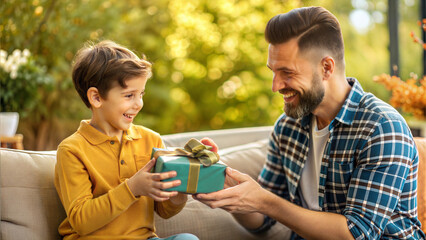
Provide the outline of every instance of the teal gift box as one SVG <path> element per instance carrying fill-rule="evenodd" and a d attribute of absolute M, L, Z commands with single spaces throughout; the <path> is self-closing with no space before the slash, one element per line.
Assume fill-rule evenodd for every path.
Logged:
<path fill-rule="evenodd" d="M 153 148 L 152 155 L 153 157 L 157 151 L 165 151 L 170 153 L 158 156 L 155 164 L 154 172 L 158 173 L 162 172 L 177 171 L 177 176 L 163 181 L 181 180 L 181 185 L 172 188 L 164 189 L 166 191 L 175 191 L 192 194 L 199 193 L 208 193 L 218 191 L 224 188 L 226 165 L 219 162 L 207 167 L 195 158 L 184 156 L 175 155 L 168 150 L 167 149 Z"/>

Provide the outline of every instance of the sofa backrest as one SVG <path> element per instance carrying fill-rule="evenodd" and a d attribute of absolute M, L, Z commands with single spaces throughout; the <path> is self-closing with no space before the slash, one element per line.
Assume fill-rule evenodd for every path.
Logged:
<path fill-rule="evenodd" d="M 269 138 L 271 132 L 273 128 L 272 126 L 266 126 L 262 127 L 257 127 L 239 128 L 219 130 L 203 131 L 182 133 L 172 134 L 162 136 L 164 142 L 167 147 L 180 147 L 184 146 L 187 141 L 192 138 L 200 139 L 204 137 L 209 137 L 213 139 L 218 145 L 220 150 L 222 149 L 254 142 L 258 140 L 265 139 Z"/>

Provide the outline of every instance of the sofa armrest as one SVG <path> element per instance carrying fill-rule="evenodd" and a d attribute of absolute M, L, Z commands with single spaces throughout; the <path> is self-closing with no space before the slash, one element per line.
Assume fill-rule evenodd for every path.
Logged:
<path fill-rule="evenodd" d="M 56 151 L 28 151 L 9 149 L 3 149 L 0 149 L 0 172 L 1 186 L 0 190 L 1 206 L 1 226 L 0 239 L 6 240 L 31 239 L 56 240 L 60 238 L 57 228 L 66 215 L 55 189 L 53 180 L 54 176 L 54 168 L 56 160 Z"/>

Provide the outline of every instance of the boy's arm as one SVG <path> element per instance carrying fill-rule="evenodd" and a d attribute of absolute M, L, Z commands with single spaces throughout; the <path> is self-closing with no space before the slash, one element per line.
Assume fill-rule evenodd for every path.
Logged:
<path fill-rule="evenodd" d="M 166 201 L 160 202 L 155 201 L 154 204 L 154 211 L 161 217 L 165 219 L 169 218 L 175 215 L 181 211 L 184 207 L 186 204 L 187 198 L 186 194 L 178 193 L 178 195 L 173 197 L 173 198 L 177 198 L 178 202 L 180 202 L 180 204 L 173 203 L 170 199 Z M 163 141 L 161 141 L 159 148 L 161 148 L 165 149 L 166 147 Z"/>
<path fill-rule="evenodd" d="M 154 209 L 157 214 L 161 217 L 165 219 L 169 218 L 179 213 L 184 207 L 186 203 L 186 201 L 183 201 L 183 203 L 176 205 L 169 199 L 169 200 L 162 202 L 155 202 L 154 205 Z M 183 193 L 178 193 L 181 194 Z"/>
<path fill-rule="evenodd" d="M 84 236 L 104 226 L 121 214 L 132 204 L 136 201 L 136 199 L 125 182 L 101 196 L 93 199 L 92 188 L 92 184 L 89 175 L 80 159 L 69 149 L 65 147 L 59 147 L 57 153 L 57 163 L 55 167 L 55 186 L 64 207 L 70 223 L 73 228 L 79 235 Z"/>

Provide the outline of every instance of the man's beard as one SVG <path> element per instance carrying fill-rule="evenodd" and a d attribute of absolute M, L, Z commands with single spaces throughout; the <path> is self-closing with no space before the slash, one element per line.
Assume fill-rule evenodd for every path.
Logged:
<path fill-rule="evenodd" d="M 285 103 L 284 110 L 286 115 L 296 119 L 301 118 L 308 115 L 315 110 L 322 101 L 324 97 L 325 92 L 324 88 L 321 83 L 321 79 L 319 75 L 315 72 L 312 78 L 312 87 L 303 94 L 298 91 L 298 104 L 290 103 Z"/>

